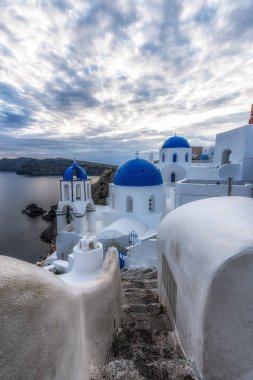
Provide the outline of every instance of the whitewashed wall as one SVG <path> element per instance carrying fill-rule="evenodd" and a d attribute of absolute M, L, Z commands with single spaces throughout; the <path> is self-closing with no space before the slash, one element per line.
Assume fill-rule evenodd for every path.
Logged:
<path fill-rule="evenodd" d="M 253 347 L 252 343 L 253 329 L 252 319 L 253 311 L 252 291 L 253 287 L 253 199 L 237 197 L 221 197 L 202 200 L 185 205 L 173 211 L 161 222 L 158 233 L 158 284 L 161 301 L 167 306 L 172 323 L 176 328 L 182 347 L 188 358 L 194 361 L 203 377 L 207 380 L 253 380 Z"/>
<path fill-rule="evenodd" d="M 210 197 L 219 197 L 228 195 L 228 182 L 226 181 L 208 182 L 191 182 L 183 181 L 175 184 L 175 207 L 178 207 L 187 203 Z M 252 197 L 252 192 L 253 184 L 242 184 L 240 185 L 233 183 L 232 188 L 232 195 L 235 196 Z"/>
<path fill-rule="evenodd" d="M 112 337 L 114 329 L 120 322 L 122 304 L 121 300 L 122 294 L 117 252 L 113 250 L 106 257 L 101 275 L 88 284 L 73 288 L 66 284 L 56 276 L 45 270 L 19 260 L 6 257 L 0 257 L 0 343 L 0 378 L 5 380 L 20 379 L 67 380 L 71 379 L 80 380 L 89 379 L 89 371 L 90 365 L 103 365 Z"/>

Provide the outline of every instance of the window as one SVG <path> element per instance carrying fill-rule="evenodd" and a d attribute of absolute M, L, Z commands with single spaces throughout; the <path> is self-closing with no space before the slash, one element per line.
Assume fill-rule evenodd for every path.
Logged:
<path fill-rule="evenodd" d="M 162 153 L 162 162 L 165 162 L 165 153 Z"/>
<path fill-rule="evenodd" d="M 89 200 L 91 196 L 90 189 L 90 183 L 87 182 L 87 197 Z"/>
<path fill-rule="evenodd" d="M 177 154 L 175 152 L 173 155 L 173 162 L 177 162 Z"/>
<path fill-rule="evenodd" d="M 172 183 L 174 183 L 176 179 L 176 175 L 174 171 L 173 173 L 172 171 L 170 181 Z"/>
<path fill-rule="evenodd" d="M 81 200 L 81 186 L 82 185 L 78 184 L 76 186 L 76 200 Z"/>
<path fill-rule="evenodd" d="M 127 199 L 127 212 L 133 212 L 133 198 L 130 196 L 128 196 Z"/>
<path fill-rule="evenodd" d="M 186 153 L 185 156 L 185 162 L 188 162 L 188 153 Z"/>
<path fill-rule="evenodd" d="M 65 201 L 70 199 L 69 190 L 69 186 L 70 185 L 66 184 L 64 186 L 64 199 Z"/>
<path fill-rule="evenodd" d="M 163 252 L 162 255 L 162 280 L 167 297 L 174 319 L 176 319 L 176 315 L 177 297 L 177 285 L 172 272 L 169 266 L 166 258 Z"/>
<path fill-rule="evenodd" d="M 114 192 L 111 197 L 111 207 L 114 208 L 115 208 L 115 197 Z"/>
<path fill-rule="evenodd" d="M 232 151 L 228 149 L 227 149 L 223 151 L 222 156 L 222 165 L 226 164 L 231 163 L 232 157 Z"/>
<path fill-rule="evenodd" d="M 155 210 L 155 196 L 153 195 L 151 195 L 149 199 L 149 210 L 150 212 L 154 212 Z"/>

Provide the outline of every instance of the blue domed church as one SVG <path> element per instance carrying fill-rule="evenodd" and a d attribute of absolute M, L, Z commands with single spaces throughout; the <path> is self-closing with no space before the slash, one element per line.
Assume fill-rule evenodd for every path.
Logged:
<path fill-rule="evenodd" d="M 164 183 L 168 186 L 174 186 L 176 181 L 177 182 L 185 178 L 187 172 L 192 164 L 192 149 L 186 139 L 182 137 L 174 135 L 175 136 L 168 138 L 163 144 L 159 152 L 159 163 L 158 167 L 160 168 Z"/>
<path fill-rule="evenodd" d="M 103 221 L 104 225 L 110 225 L 109 228 L 126 232 L 127 228 L 130 231 L 134 229 L 143 236 L 152 231 L 156 231 L 158 225 L 162 217 L 165 208 L 166 200 L 165 188 L 160 170 L 151 162 L 141 158 L 137 157 L 127 161 L 120 166 L 116 172 L 114 177 L 114 181 L 109 188 L 109 204 L 107 208 L 103 213 Z"/>

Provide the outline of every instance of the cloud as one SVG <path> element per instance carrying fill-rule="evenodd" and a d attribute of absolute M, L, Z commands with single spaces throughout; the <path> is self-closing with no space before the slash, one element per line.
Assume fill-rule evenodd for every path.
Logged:
<path fill-rule="evenodd" d="M 75 155 L 81 159 L 117 163 L 133 156 L 136 150 L 145 151 L 158 149 L 171 134 L 181 134 L 193 142 L 211 143 L 219 131 L 237 127 L 247 122 L 253 87 L 250 80 L 253 66 L 252 47 L 252 19 L 253 3 L 249 0 L 239 3 L 235 0 L 197 0 L 192 2 L 156 0 L 152 1 L 134 0 L 93 0 L 80 1 L 76 0 L 57 0 L 38 2 L 25 0 L 21 3 L 4 0 L 0 6 L 1 15 L 0 32 L 0 136 L 2 143 L 0 147 L 0 156 L 13 155 L 26 155 L 52 157 L 71 157 Z"/>
<path fill-rule="evenodd" d="M 7 130 L 20 129 L 25 127 L 31 123 L 32 114 L 28 103 L 23 95 L 17 91 L 15 87 L 8 85 L 4 83 L 0 83 L 0 99 L 1 105 L 0 110 L 0 120 L 1 130 Z"/>

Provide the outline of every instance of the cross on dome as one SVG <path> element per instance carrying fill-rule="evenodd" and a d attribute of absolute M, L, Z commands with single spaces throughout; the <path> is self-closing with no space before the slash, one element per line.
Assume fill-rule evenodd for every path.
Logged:
<path fill-rule="evenodd" d="M 135 154 L 137 159 L 138 157 L 139 159 L 140 152 L 137 150 Z"/>

